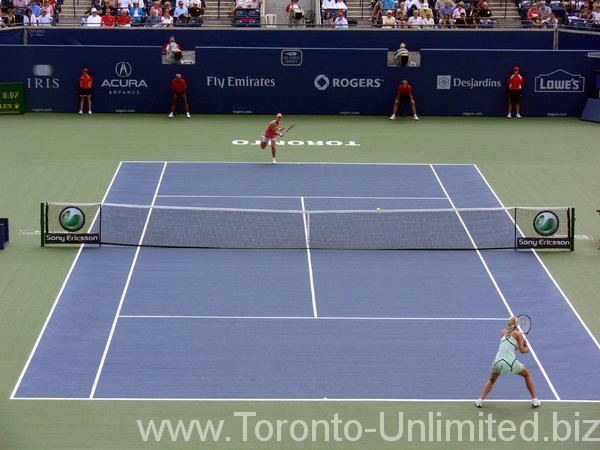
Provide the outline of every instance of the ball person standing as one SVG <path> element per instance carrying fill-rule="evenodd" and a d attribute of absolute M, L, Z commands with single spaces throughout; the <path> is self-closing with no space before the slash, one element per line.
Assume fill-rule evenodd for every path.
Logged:
<path fill-rule="evenodd" d="M 187 84 L 186 82 L 179 73 L 174 76 L 176 77 L 171 81 L 172 98 L 171 111 L 168 117 L 173 118 L 176 109 L 177 103 L 180 99 L 183 101 L 186 113 L 186 117 L 190 119 L 189 106 L 187 100 Z"/>
<path fill-rule="evenodd" d="M 83 68 L 80 76 L 79 77 L 80 104 L 80 109 L 78 113 L 83 114 L 84 101 L 87 99 L 88 110 L 88 114 L 91 115 L 92 113 L 92 104 L 91 93 L 93 82 L 92 76 L 89 73 L 88 68 Z"/>
<path fill-rule="evenodd" d="M 397 111 L 400 104 L 403 103 L 409 104 L 413 115 L 413 119 L 417 121 L 419 120 L 416 111 L 416 105 L 412 93 L 412 87 L 408 84 L 407 80 L 403 80 L 401 84 L 397 87 L 397 94 L 394 103 L 392 114 L 390 117 L 390 120 L 395 120 Z"/>
<path fill-rule="evenodd" d="M 517 120 L 521 118 L 520 111 L 520 99 L 522 95 L 522 89 L 525 81 L 523 76 L 520 73 L 519 67 L 515 66 L 513 69 L 513 73 L 509 76 L 507 81 L 508 85 L 509 92 L 508 109 L 508 113 L 507 118 L 511 118 L 512 109 L 514 104 Z"/>

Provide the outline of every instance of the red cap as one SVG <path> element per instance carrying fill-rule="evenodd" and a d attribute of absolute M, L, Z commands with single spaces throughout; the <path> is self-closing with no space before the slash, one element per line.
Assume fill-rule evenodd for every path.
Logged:
<path fill-rule="evenodd" d="M 514 66 L 513 69 L 514 72 L 515 70 L 518 71 L 520 70 L 518 66 Z"/>
<path fill-rule="evenodd" d="M 83 68 L 82 71 L 84 72 L 88 72 L 88 68 Z"/>
<path fill-rule="evenodd" d="M 338 11 L 338 16 L 343 16 L 344 15 L 343 11 Z"/>

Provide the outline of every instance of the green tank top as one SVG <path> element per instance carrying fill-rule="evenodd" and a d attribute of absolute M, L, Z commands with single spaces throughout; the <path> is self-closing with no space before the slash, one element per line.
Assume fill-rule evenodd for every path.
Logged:
<path fill-rule="evenodd" d="M 501 339 L 499 346 L 498 352 L 496 357 L 496 361 L 503 359 L 510 363 L 516 358 L 515 353 L 515 349 L 517 348 L 518 344 L 517 340 L 513 336 L 512 338 L 512 332 L 510 335 L 504 336 Z"/>

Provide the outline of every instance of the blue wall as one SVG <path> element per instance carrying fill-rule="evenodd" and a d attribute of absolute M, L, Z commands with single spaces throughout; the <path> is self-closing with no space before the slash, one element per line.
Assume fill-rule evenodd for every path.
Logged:
<path fill-rule="evenodd" d="M 419 113 L 425 115 L 469 115 L 500 116 L 506 113 L 506 79 L 515 64 L 519 65 L 526 81 L 522 112 L 529 116 L 579 116 L 590 88 L 592 69 L 600 69 L 600 59 L 587 57 L 587 51 L 477 50 L 430 49 L 421 51 L 421 67 L 387 67 L 387 49 L 328 49 L 308 48 L 286 51 L 281 48 L 246 48 L 196 47 L 196 65 L 162 65 L 160 47 L 56 46 L 3 46 L 1 51 L 12 55 L 12 65 L 0 67 L 0 78 L 9 81 L 24 81 L 26 88 L 26 107 L 28 111 L 76 112 L 78 105 L 78 76 L 82 67 L 87 65 L 94 78 L 93 100 L 95 112 L 125 112 L 166 113 L 170 103 L 170 81 L 176 72 L 182 73 L 189 83 L 189 98 L 193 113 L 223 113 L 270 114 L 276 109 L 292 114 L 352 114 L 385 115 L 390 113 L 397 84 L 406 77 L 413 86 Z"/>

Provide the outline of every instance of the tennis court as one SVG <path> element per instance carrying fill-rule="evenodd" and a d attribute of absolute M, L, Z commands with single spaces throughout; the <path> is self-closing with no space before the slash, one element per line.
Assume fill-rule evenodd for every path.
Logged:
<path fill-rule="evenodd" d="M 596 379 L 600 369 L 600 347 L 535 253 L 528 251 L 428 251 L 288 249 L 211 249 L 86 246 L 79 252 L 13 392 L 14 399 L 220 399 L 467 400 L 477 397 L 496 349 L 499 332 L 510 314 L 528 313 L 534 324 L 528 338 L 532 352 L 520 358 L 532 372 L 540 400 L 600 400 Z M 383 164 L 121 162 L 107 190 L 103 202 L 140 205 L 284 210 L 291 211 L 481 208 L 504 206 L 475 164 Z M 507 400 L 527 398 L 520 377 L 502 377 L 489 398 Z M 557 336 L 557 323 L 570 340 Z M 176 231 L 186 237 L 185 223 Z"/>

